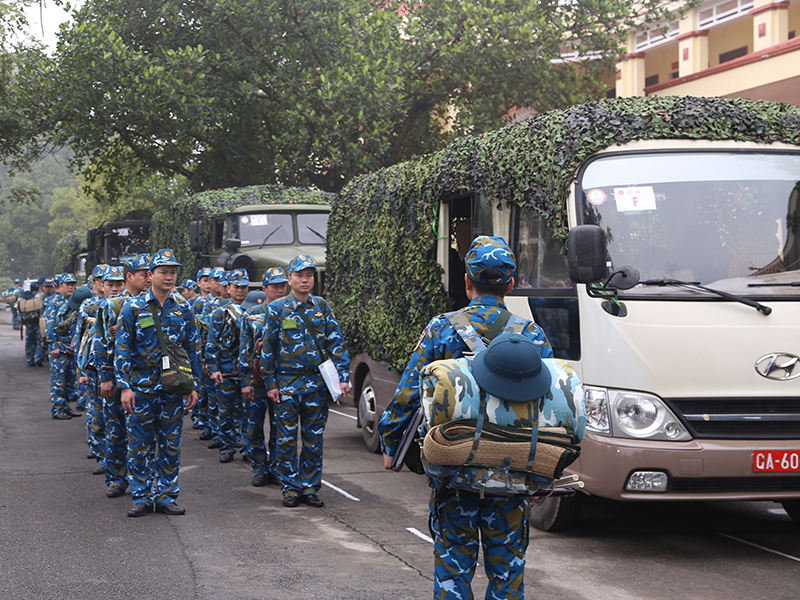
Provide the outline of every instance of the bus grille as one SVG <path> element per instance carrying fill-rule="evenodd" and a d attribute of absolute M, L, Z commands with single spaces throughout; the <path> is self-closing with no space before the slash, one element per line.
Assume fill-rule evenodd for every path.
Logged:
<path fill-rule="evenodd" d="M 666 402 L 695 438 L 702 439 L 800 439 L 800 398 L 703 398 L 701 399 L 667 399 Z"/>

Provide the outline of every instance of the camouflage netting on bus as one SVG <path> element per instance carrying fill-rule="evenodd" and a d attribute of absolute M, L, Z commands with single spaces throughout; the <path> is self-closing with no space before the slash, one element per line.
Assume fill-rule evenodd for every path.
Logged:
<path fill-rule="evenodd" d="M 87 229 L 77 229 L 63 236 L 56 244 L 53 253 L 53 266 L 55 273 L 68 272 L 72 272 L 74 268 L 75 260 L 80 253 L 85 250 L 87 235 Z M 81 280 L 80 284 L 84 283 Z"/>
<path fill-rule="evenodd" d="M 403 368 L 427 320 L 448 308 L 440 271 L 435 257 L 438 200 L 454 195 L 479 192 L 507 206 L 514 204 L 536 211 L 560 239 L 568 236 L 566 202 L 579 165 L 591 154 L 614 145 L 645 139 L 692 139 L 800 143 L 800 107 L 755 100 L 681 97 L 621 98 L 558 110 L 478 136 L 462 138 L 442 151 L 357 178 L 341 193 L 332 210 L 328 231 L 327 289 L 352 354 L 367 352 L 374 358 L 388 361 L 397 369 Z"/>
<path fill-rule="evenodd" d="M 191 252 L 189 246 L 189 221 L 200 220 L 204 222 L 205 253 L 211 250 L 213 231 L 211 224 L 213 217 L 228 214 L 234 209 L 242 205 L 275 204 L 332 204 L 334 195 L 316 190 L 275 186 L 252 186 L 241 188 L 232 188 L 202 192 L 185 198 L 172 203 L 168 209 L 160 211 L 153 216 L 153 225 L 151 235 L 151 252 L 164 248 L 172 248 L 183 266 L 179 275 L 180 279 L 189 278 L 194 279 L 198 270 L 205 266 L 210 266 L 210 259 L 198 256 Z"/>

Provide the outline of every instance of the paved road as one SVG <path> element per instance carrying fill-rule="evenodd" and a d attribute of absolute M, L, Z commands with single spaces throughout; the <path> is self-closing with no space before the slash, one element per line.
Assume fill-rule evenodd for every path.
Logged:
<path fill-rule="evenodd" d="M 427 536 L 427 489 L 423 479 L 410 473 L 395 474 L 384 471 L 379 457 L 364 450 L 351 407 L 333 407 L 326 432 L 323 498 L 326 507 L 285 509 L 277 487 L 252 488 L 250 468 L 239 460 L 220 465 L 216 452 L 207 449 L 187 422 L 184 432 L 180 504 L 188 509 L 184 517 L 153 514 L 136 520 L 125 517 L 131 498 L 105 499 L 102 477 L 91 475 L 93 461 L 86 460 L 84 420 L 53 421 L 49 413 L 47 369 L 26 368 L 22 342 L 6 323 L 0 326 L 0 599 L 26 600 L 163 599 L 406 599 L 431 597 L 432 547 Z M 800 597 L 800 529 L 776 503 L 619 504 L 590 498 L 574 532 L 550 534 L 532 530 L 527 569 L 527 597 L 555 600 L 793 599 Z M 485 578 L 477 577 L 477 588 L 485 587 Z"/>

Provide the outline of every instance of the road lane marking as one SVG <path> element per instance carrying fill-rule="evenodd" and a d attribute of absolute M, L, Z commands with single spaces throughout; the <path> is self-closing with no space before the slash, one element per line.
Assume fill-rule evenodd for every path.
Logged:
<path fill-rule="evenodd" d="M 779 555 L 784 557 L 795 561 L 800 562 L 800 558 L 789 555 L 766 547 L 723 533 L 719 533 L 719 535 L 739 542 L 744 544 L 749 545 L 774 554 Z"/>
<path fill-rule="evenodd" d="M 341 494 L 347 498 L 354 501 L 360 501 L 360 499 L 352 495 L 340 488 L 324 480 L 321 480 L 321 483 L 326 486 Z"/>
<path fill-rule="evenodd" d="M 186 465 L 188 466 L 183 466 L 179 468 L 179 473 L 183 473 L 187 471 L 192 469 L 197 468 L 198 465 Z"/>
<path fill-rule="evenodd" d="M 432 544 L 433 544 L 433 540 L 427 535 L 412 527 L 408 527 L 407 530 L 408 531 L 414 535 Z"/>
<path fill-rule="evenodd" d="M 330 412 L 355 420 L 357 420 L 357 417 L 352 415 L 347 414 L 333 409 L 329 409 L 329 413 Z"/>

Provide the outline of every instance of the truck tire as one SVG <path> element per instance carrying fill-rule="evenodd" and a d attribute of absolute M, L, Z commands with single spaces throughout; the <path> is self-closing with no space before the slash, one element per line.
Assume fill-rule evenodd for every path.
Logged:
<path fill-rule="evenodd" d="M 783 500 L 781 503 L 784 509 L 794 521 L 800 522 L 800 500 L 796 499 L 792 499 L 790 500 Z"/>
<path fill-rule="evenodd" d="M 578 493 L 573 496 L 550 497 L 543 500 L 543 501 L 532 499 L 531 504 L 531 525 L 542 531 L 551 532 L 565 531 L 573 526 L 578 518 L 584 494 Z"/>
<path fill-rule="evenodd" d="M 373 380 L 370 372 L 366 374 L 362 385 L 357 407 L 358 415 L 358 423 L 361 428 L 364 441 L 369 451 L 375 453 L 379 453 L 381 448 L 380 439 L 380 435 L 378 431 L 378 423 L 380 416 L 376 414 L 376 401 Z"/>

